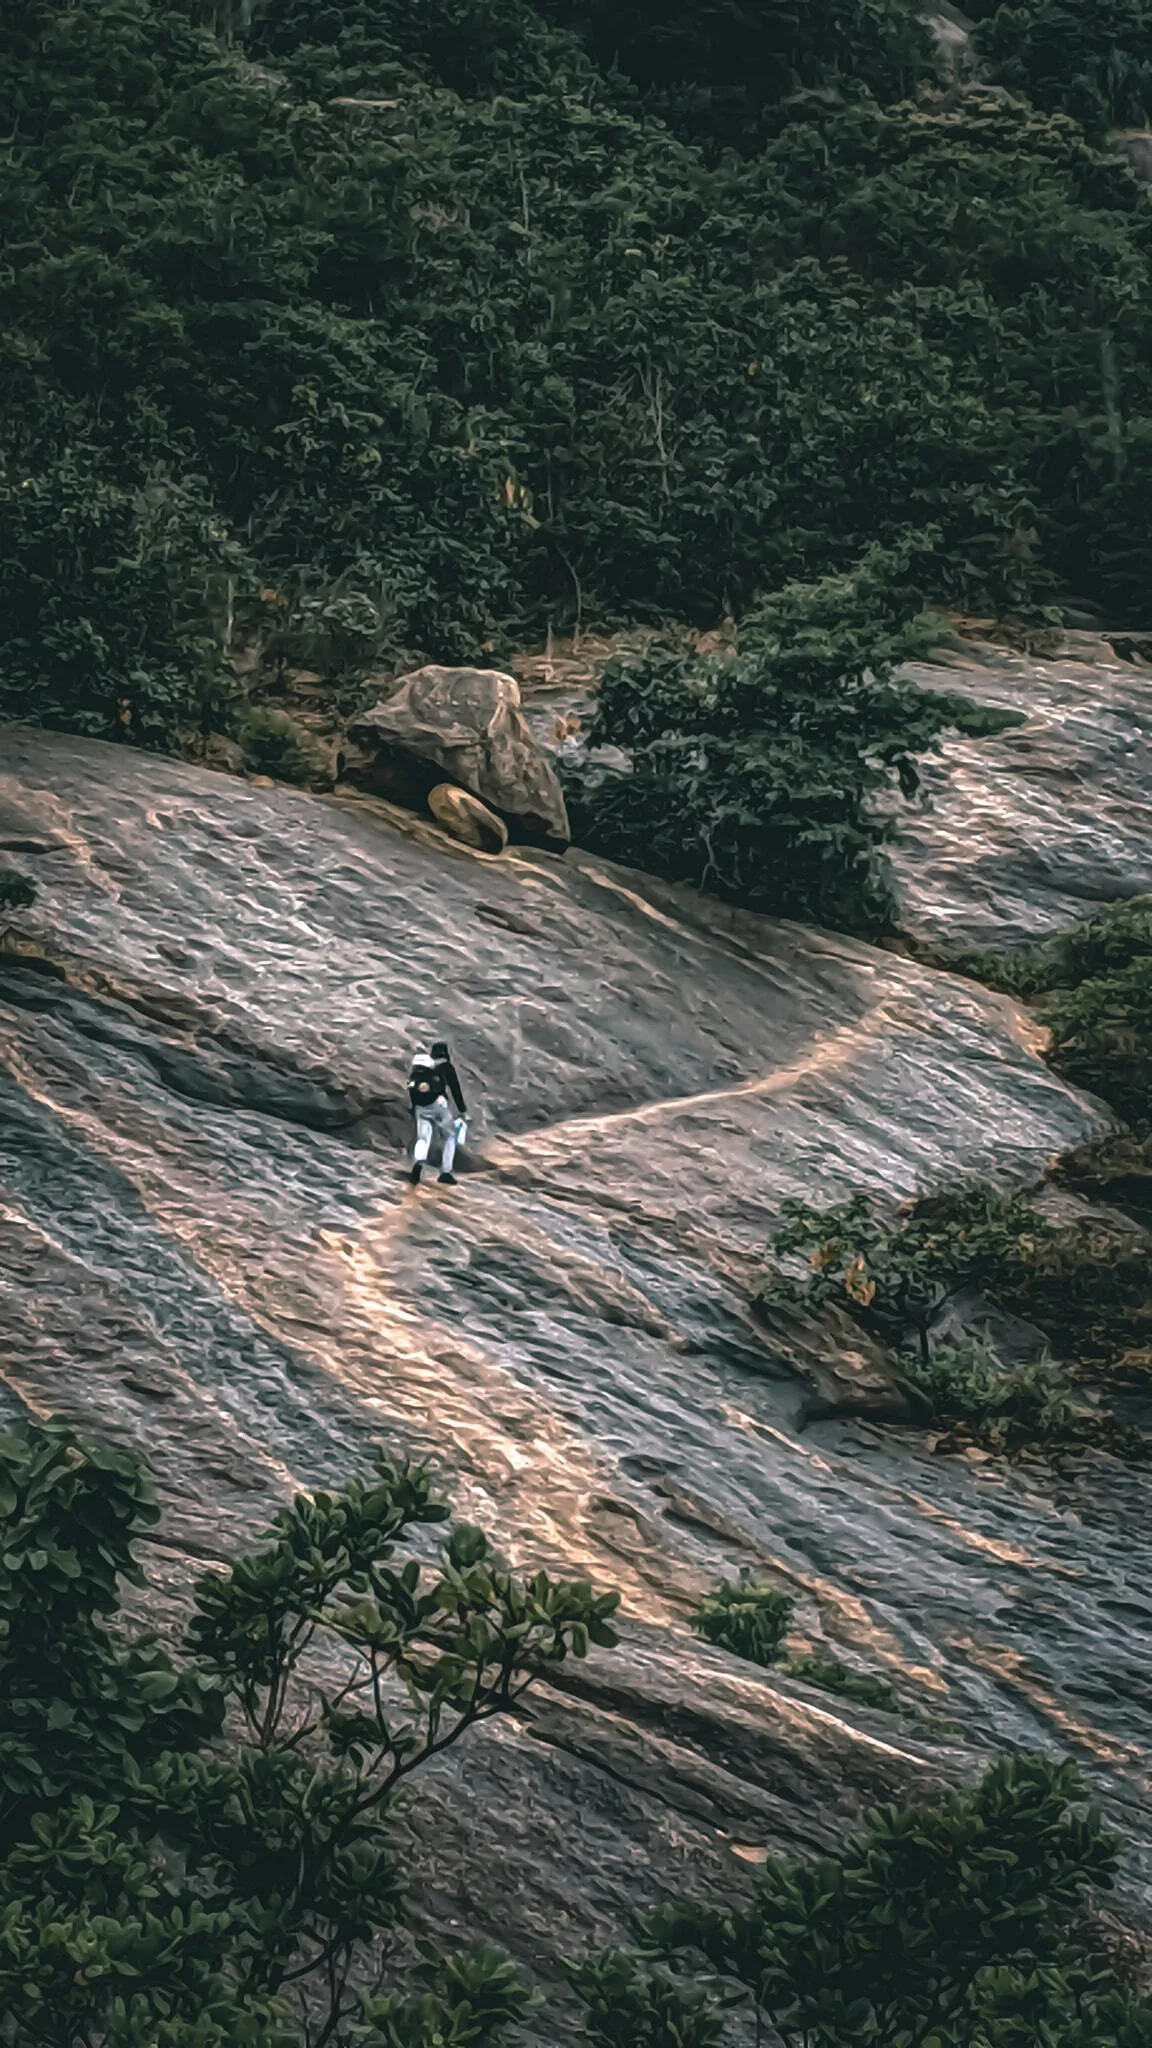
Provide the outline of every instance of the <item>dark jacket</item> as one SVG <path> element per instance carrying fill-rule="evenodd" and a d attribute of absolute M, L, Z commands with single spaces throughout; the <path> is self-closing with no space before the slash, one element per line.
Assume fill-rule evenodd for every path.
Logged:
<path fill-rule="evenodd" d="M 458 1076 L 451 1059 L 431 1065 L 413 1066 L 408 1084 L 411 1109 L 416 1112 L 427 1108 L 450 1093 L 461 1117 L 467 1114 Z"/>

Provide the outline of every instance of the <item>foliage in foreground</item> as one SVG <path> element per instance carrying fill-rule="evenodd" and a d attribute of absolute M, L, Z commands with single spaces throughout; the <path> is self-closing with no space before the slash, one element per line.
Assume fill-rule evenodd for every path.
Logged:
<path fill-rule="evenodd" d="M 130 1545 L 157 1513 L 136 1460 L 47 1423 L 0 1436 L 0 2038 L 16 2048 L 499 2048 L 533 2002 L 509 1961 L 490 1950 L 443 1958 L 426 1946 L 404 1982 L 384 1990 L 404 1885 L 386 1821 L 397 1785 L 590 1638 L 610 1644 L 613 1596 L 503 1574 L 478 1531 L 453 1527 L 436 1557 L 417 1533 L 446 1519 L 423 1473 L 378 1458 L 375 1479 L 283 1509 L 259 1550 L 199 1582 L 196 1617 L 181 1657 L 117 1629 L 121 1581 L 142 1582 Z M 725 2005 L 749 2000 L 789 2048 L 910 2048 L 936 2038 L 971 2048 L 1150 2048 L 1152 2009 L 1110 1982 L 1073 1931 L 1089 1888 L 1108 1884 L 1116 1859 L 1070 1767 L 1029 1759 L 996 1765 L 976 1790 L 950 1794 L 941 1806 L 881 1812 L 838 1855 L 804 1865 L 769 1859 L 751 1905 L 728 1910 L 685 1902 L 643 1918 L 641 1950 L 612 1949 L 570 1971 L 597 2048 L 716 2048 Z"/>
<path fill-rule="evenodd" d="M 116 1629 L 121 1580 L 142 1584 L 131 1541 L 158 1518 L 147 1483 L 132 1456 L 78 1441 L 65 1426 L 47 1423 L 0 1436 L 0 2039 L 27 2048 L 142 2048 L 336 2048 L 458 2048 L 497 2041 L 530 2001 L 509 1963 L 490 1951 L 445 1960 L 428 1954 L 417 1981 L 387 1995 L 350 1988 L 370 1958 L 385 1966 L 405 1887 L 387 1822 L 396 1789 L 479 1722 L 508 1710 L 534 1677 L 595 1641 L 611 1645 L 614 1597 L 538 1576 L 519 1582 L 500 1567 L 481 1531 L 455 1525 L 434 1555 L 418 1533 L 447 1521 L 424 1470 L 377 1458 L 374 1478 L 282 1509 L 258 1550 L 198 1582 L 195 1620 L 179 1660 L 151 1638 L 128 1639 Z"/>
<path fill-rule="evenodd" d="M 856 929 L 881 928 L 891 916 L 892 897 L 879 847 L 889 828 L 875 803 L 894 781 L 908 800 L 920 785 L 915 759 L 946 725 L 985 730 L 987 716 L 960 698 L 926 693 L 894 675 L 897 664 L 927 650 L 944 631 L 940 621 L 917 609 L 906 582 L 925 544 L 909 538 L 899 550 L 871 549 L 853 571 L 785 588 L 744 620 L 735 652 L 711 658 L 659 642 L 613 660 L 602 680 L 589 742 L 626 750 L 631 772 L 592 779 L 570 776 L 568 795 L 575 834 L 583 844 L 617 859 L 699 885 L 754 908 Z"/>
<path fill-rule="evenodd" d="M 1008 1367 L 982 1345 L 935 1343 L 932 1329 L 952 1298 L 967 1290 L 1037 1326 L 1067 1363 L 1090 1373 L 1139 1370 L 1152 1336 L 1152 1286 L 1144 1242 L 1103 1228 L 1055 1224 L 1023 1196 L 974 1183 L 909 1205 L 896 1216 L 862 1193 L 824 1210 L 790 1201 L 770 1248 L 775 1260 L 805 1256 L 809 1271 L 801 1280 L 777 1265 L 757 1298 L 761 1312 L 799 1307 L 817 1315 L 831 1304 L 843 1309 L 893 1352 L 902 1370 L 925 1394 L 938 1422 L 963 1425 L 996 1448 L 1088 1440 L 1113 1433 L 1111 1424 L 1075 1400 L 1065 1374 L 1046 1361 Z"/>
<path fill-rule="evenodd" d="M 588 2008 L 590 2038 L 604 2048 L 640 2041 L 648 2048 L 709 2043 L 707 1989 L 714 2018 L 725 1990 L 744 1999 L 786 2048 L 946 2048 L 1146 2048 L 1152 2041 L 1152 2001 L 1119 1988 L 1094 1958 L 1077 1926 L 1092 1890 L 1110 1885 L 1117 1847 L 1084 1805 L 1085 1793 L 1072 1765 L 1027 1756 L 994 1764 L 977 1787 L 950 1792 L 940 1804 L 888 1808 L 874 1814 L 839 1854 L 803 1864 L 769 1857 L 750 1904 L 723 1908 L 688 1900 L 640 1917 L 641 1951 L 595 1958 L 573 1978 Z M 644 2025 L 631 2034 L 618 2025 L 620 2012 L 644 2014 Z M 682 2019 L 673 2009 L 679 1976 Z M 645 2006 L 645 1978 L 654 1988 Z"/>

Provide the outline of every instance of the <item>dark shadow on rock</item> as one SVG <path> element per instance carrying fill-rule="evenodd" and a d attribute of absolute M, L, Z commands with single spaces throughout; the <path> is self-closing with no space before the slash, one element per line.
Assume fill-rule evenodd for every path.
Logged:
<path fill-rule="evenodd" d="M 853 1415 L 890 1423 L 910 1423 L 926 1420 L 929 1404 L 893 1367 L 882 1347 L 841 1311 L 832 1308 L 819 1320 L 802 1312 L 775 1308 L 769 1312 L 755 1305 L 753 1315 L 778 1360 L 783 1361 L 808 1389 L 799 1420 L 801 1428 L 813 1421 Z"/>
<path fill-rule="evenodd" d="M 1050 1341 L 1037 1326 L 1007 1311 L 1002 1310 L 976 1290 L 966 1290 L 951 1296 L 932 1326 L 932 1342 L 958 1344 L 972 1341 L 988 1346 L 1005 1366 L 1016 1367 L 1035 1362 L 1051 1354 Z"/>
<path fill-rule="evenodd" d="M 0 998 L 20 1009 L 51 1016 L 82 1039 L 105 1045 L 144 1063 L 161 1084 L 185 1100 L 227 1110 L 245 1110 L 340 1137 L 352 1143 L 397 1145 L 406 1141 L 411 1127 L 408 1107 L 398 1092 L 395 1102 L 348 1086 L 311 1079 L 275 1065 L 268 1057 L 243 1057 L 204 1040 L 179 1044 L 142 1030 L 131 1008 L 78 991 L 59 978 L 64 971 L 55 963 L 0 958 Z"/>

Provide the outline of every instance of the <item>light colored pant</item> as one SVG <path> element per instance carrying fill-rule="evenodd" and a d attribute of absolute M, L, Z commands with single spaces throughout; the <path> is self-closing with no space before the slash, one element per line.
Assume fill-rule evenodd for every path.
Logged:
<path fill-rule="evenodd" d="M 458 1142 L 462 1140 L 464 1127 L 463 1120 L 456 1118 L 447 1100 L 443 1097 L 423 1109 L 415 1111 L 416 1135 L 413 1156 L 415 1162 L 424 1163 L 428 1158 L 434 1131 L 439 1131 L 442 1139 L 440 1170 L 444 1174 L 452 1171 Z"/>

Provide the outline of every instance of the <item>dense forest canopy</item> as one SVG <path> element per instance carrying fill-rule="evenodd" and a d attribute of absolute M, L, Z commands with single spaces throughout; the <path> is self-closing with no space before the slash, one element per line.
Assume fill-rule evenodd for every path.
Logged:
<path fill-rule="evenodd" d="M 912 550 L 936 601 L 1011 612 L 1073 595 L 1140 623 L 1149 579 L 1152 463 L 1152 198 L 1106 142 L 1109 123 L 1145 118 L 1152 11 L 1137 0 L 1042 0 L 980 12 L 978 78 L 964 87 L 942 76 L 934 40 L 909 0 L 636 0 L 254 0 L 9 0 L 0 31 L 6 133 L 0 151 L 0 600 L 6 621 L 0 709 L 157 744 L 211 717 L 231 620 L 262 603 L 269 628 L 322 630 L 343 660 L 491 658 L 551 623 L 737 619 L 783 585 L 843 573 L 872 546 Z"/>

